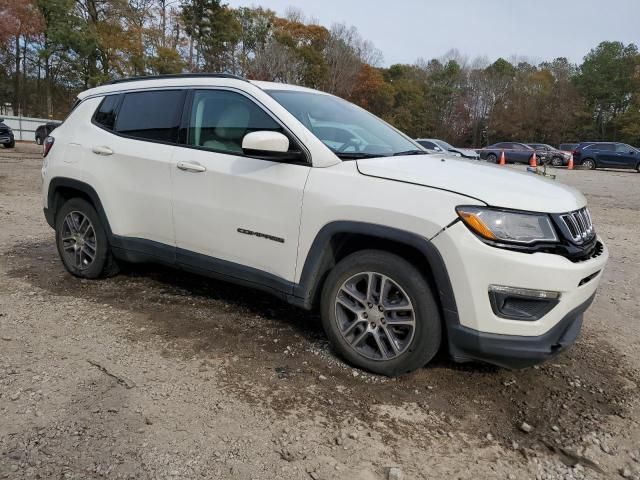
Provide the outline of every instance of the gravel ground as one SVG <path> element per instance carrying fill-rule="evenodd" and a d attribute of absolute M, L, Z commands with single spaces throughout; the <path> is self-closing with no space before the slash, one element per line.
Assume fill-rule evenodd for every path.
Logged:
<path fill-rule="evenodd" d="M 117 277 L 100 281 L 81 281 L 64 272 L 55 250 L 53 233 L 41 213 L 39 147 L 19 143 L 15 150 L 0 150 L 0 478 L 61 478 L 374 479 L 472 479 L 485 478 L 542 479 L 623 478 L 640 479 L 640 401 L 639 263 L 637 241 L 640 225 L 640 175 L 634 172 L 553 170 L 561 180 L 585 192 L 597 228 L 610 248 L 611 258 L 594 305 L 586 314 L 584 330 L 576 346 L 547 364 L 516 372 L 478 364 L 456 365 L 443 356 L 421 371 L 393 380 L 348 368 L 333 356 L 315 316 L 253 291 L 158 267 L 132 267 Z"/>

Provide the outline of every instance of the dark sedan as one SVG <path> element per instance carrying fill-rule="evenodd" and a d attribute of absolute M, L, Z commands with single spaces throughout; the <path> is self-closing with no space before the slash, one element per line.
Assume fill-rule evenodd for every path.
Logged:
<path fill-rule="evenodd" d="M 521 163 L 528 164 L 530 161 L 535 151 L 532 147 L 522 143 L 512 142 L 499 142 L 484 148 L 479 151 L 481 159 L 483 159 L 494 163 L 498 163 L 501 153 L 504 152 L 506 162 L 511 163 Z M 536 153 L 539 161 L 543 161 L 545 157 L 541 157 Z"/>
<path fill-rule="evenodd" d="M 35 132 L 35 140 L 38 145 L 42 144 L 47 136 L 56 128 L 60 125 L 60 122 L 46 122 L 48 123 L 38 126 Z"/>
<path fill-rule="evenodd" d="M 0 118 L 0 144 L 2 144 L 4 148 L 15 148 L 15 141 L 13 132 L 11 128 L 3 123 L 5 118 Z"/>
<path fill-rule="evenodd" d="M 606 168 L 635 169 L 640 173 L 640 150 L 627 144 L 612 142 L 583 142 L 573 151 L 574 161 L 575 165 L 581 165 L 587 169 Z"/>
<path fill-rule="evenodd" d="M 537 143 L 529 143 L 528 145 L 536 150 L 536 154 L 540 157 L 545 159 L 545 161 L 550 163 L 555 167 L 559 167 L 568 164 L 570 154 L 566 153 L 547 144 Z"/>

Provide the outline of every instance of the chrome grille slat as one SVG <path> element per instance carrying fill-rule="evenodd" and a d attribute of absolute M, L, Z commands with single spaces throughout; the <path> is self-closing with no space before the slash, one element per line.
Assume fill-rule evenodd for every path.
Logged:
<path fill-rule="evenodd" d="M 591 218 L 590 213 L 586 207 L 583 208 L 560 216 L 560 217 L 564 223 L 573 241 L 577 243 L 584 243 L 591 240 L 595 235 L 595 233 Z"/>

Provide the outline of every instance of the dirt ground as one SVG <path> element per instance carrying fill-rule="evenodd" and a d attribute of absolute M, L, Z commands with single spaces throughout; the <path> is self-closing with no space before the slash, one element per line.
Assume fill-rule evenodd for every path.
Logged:
<path fill-rule="evenodd" d="M 331 352 L 316 316 L 254 291 L 162 268 L 136 266 L 109 280 L 85 281 L 67 275 L 58 259 L 53 234 L 43 218 L 40 199 L 40 148 L 19 143 L 15 150 L 0 150 L 0 478 L 93 478 L 338 479 L 367 480 L 396 478 L 397 466 L 403 479 L 531 479 L 640 478 L 640 297 L 639 292 L 640 174 L 630 171 L 555 171 L 559 180 L 580 188 L 587 196 L 597 229 L 609 246 L 611 258 L 594 304 L 586 314 L 583 332 L 576 346 L 547 364 L 516 372 L 478 364 L 457 365 L 443 356 L 424 369 L 398 379 L 381 378 L 345 366 Z M 522 430 L 523 422 L 533 427 L 529 433 Z"/>

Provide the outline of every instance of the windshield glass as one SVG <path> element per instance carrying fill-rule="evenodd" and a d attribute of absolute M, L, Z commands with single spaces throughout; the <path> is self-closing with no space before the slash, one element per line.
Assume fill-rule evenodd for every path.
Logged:
<path fill-rule="evenodd" d="M 317 93 L 298 91 L 271 90 L 267 92 L 302 123 L 319 139 L 338 156 L 342 158 L 361 158 L 398 155 L 404 153 L 425 153 L 417 145 L 373 115 L 358 107 L 348 102 L 332 96 Z"/>
<path fill-rule="evenodd" d="M 436 140 L 435 143 L 436 143 L 442 148 L 446 151 L 453 150 L 454 148 L 453 146 L 444 141 L 440 140 Z"/>

